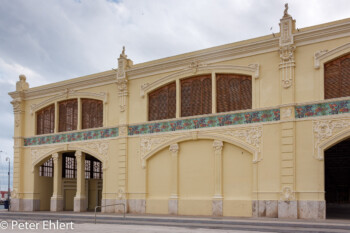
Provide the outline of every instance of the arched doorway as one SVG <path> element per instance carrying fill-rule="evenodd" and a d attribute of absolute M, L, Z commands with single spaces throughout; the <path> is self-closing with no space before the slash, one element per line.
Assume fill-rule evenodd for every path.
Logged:
<path fill-rule="evenodd" d="M 326 212 L 326 218 L 345 218 L 350 219 L 350 138 L 348 138 L 331 147 L 325 151 L 325 186 Z"/>
<path fill-rule="evenodd" d="M 57 153 L 60 158 L 58 161 L 60 170 L 59 192 L 63 199 L 63 201 L 61 210 L 70 211 L 74 211 L 74 199 L 77 194 L 77 189 L 78 181 L 77 183 L 78 174 L 77 159 L 74 151 L 68 151 L 66 152 Z M 84 203 L 85 208 L 80 211 L 93 211 L 96 205 L 101 205 L 103 183 L 102 162 L 98 159 L 90 154 L 84 153 L 83 166 L 84 186 L 85 205 Z M 53 157 L 49 156 L 39 164 L 35 172 L 40 173 L 35 177 L 38 177 L 37 193 L 39 194 L 40 200 L 40 210 L 44 210 L 47 211 L 51 209 L 52 201 L 50 204 L 51 197 L 54 196 L 54 188 L 55 172 L 55 163 Z"/>

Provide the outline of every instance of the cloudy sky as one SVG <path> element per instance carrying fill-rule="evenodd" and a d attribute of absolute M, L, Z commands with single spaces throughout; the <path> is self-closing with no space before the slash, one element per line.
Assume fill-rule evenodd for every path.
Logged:
<path fill-rule="evenodd" d="M 283 14 L 285 0 L 146 0 L 124 0 L 119 1 L 105 0 L 0 0 L 0 106 L 1 110 L 0 121 L 0 150 L 5 151 L 0 153 L 0 189 L 6 189 L 7 181 L 5 176 L 6 172 L 5 156 L 12 156 L 13 150 L 13 116 L 10 97 L 6 93 L 15 90 L 15 84 L 19 74 L 25 74 L 30 85 L 32 87 L 116 68 L 117 59 L 124 44 L 129 58 L 138 63 L 251 38 L 265 35 L 280 31 L 278 24 Z M 289 12 L 296 20 L 296 24 L 298 28 L 310 26 L 350 17 L 350 0 L 289 0 Z"/>

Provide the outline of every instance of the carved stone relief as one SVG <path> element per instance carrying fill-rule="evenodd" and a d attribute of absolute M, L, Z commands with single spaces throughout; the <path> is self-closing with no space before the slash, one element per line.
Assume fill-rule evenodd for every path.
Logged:
<path fill-rule="evenodd" d="M 13 109 L 14 113 L 20 113 L 24 112 L 22 110 L 22 100 L 20 98 L 16 98 L 18 99 L 13 99 L 15 100 L 11 101 L 12 106 L 13 104 Z"/>
<path fill-rule="evenodd" d="M 294 107 L 284 107 L 286 108 L 282 108 L 281 111 L 281 120 L 290 120 L 294 119 Z"/>
<path fill-rule="evenodd" d="M 237 129 L 226 132 L 226 134 L 236 138 L 239 140 L 243 141 L 248 144 L 252 146 L 256 149 L 256 152 L 253 159 L 253 162 L 258 162 L 262 160 L 263 159 L 258 157 L 260 157 L 261 150 L 261 146 L 262 142 L 261 143 L 262 131 L 262 126 L 259 126 L 255 127 L 241 129 Z"/>
<path fill-rule="evenodd" d="M 262 160 L 261 155 L 262 139 L 262 126 L 256 126 L 254 127 L 241 127 L 233 129 L 217 131 L 195 131 L 178 134 L 171 133 L 169 134 L 158 136 L 145 136 L 140 138 L 140 154 L 141 164 L 144 169 L 146 166 L 146 160 L 154 153 L 159 149 L 163 147 L 171 145 L 171 142 L 178 142 L 186 140 L 209 139 L 214 139 L 213 149 L 221 149 L 224 141 L 241 146 L 249 151 L 253 153 L 253 163 L 256 163 Z"/>
<path fill-rule="evenodd" d="M 313 121 L 314 144 L 314 152 L 315 158 L 319 160 L 324 160 L 323 151 L 321 147 L 323 143 L 330 139 L 334 135 L 343 131 L 348 131 L 350 126 L 350 119 L 335 119 L 333 120 L 325 120 Z"/>
<path fill-rule="evenodd" d="M 103 165 L 103 170 L 104 168 L 105 170 L 108 165 L 109 159 L 108 150 L 109 152 L 109 142 L 89 142 L 85 143 L 79 143 L 67 144 L 58 146 L 54 146 L 39 148 L 32 148 L 31 150 L 32 164 L 32 171 L 34 171 L 34 166 L 45 157 L 51 154 L 52 154 L 69 150 L 84 151 L 85 151 L 90 154 L 97 157 L 97 159 L 100 159 Z"/>
<path fill-rule="evenodd" d="M 178 153 L 179 149 L 179 147 L 177 143 L 170 145 L 169 150 L 171 153 L 176 154 Z"/>
<path fill-rule="evenodd" d="M 285 186 L 282 188 L 281 199 L 281 200 L 286 201 L 290 201 L 295 200 L 295 197 L 293 189 L 289 186 Z"/>
<path fill-rule="evenodd" d="M 154 137 L 144 137 L 140 138 L 140 148 L 141 164 L 144 169 L 146 167 L 146 163 L 147 155 L 154 149 L 158 146 L 159 146 L 176 138 L 178 138 L 178 136 L 172 135 L 165 136 L 163 135 L 164 136 Z M 175 147 L 172 148 L 175 149 Z"/>
<path fill-rule="evenodd" d="M 214 140 L 213 145 L 213 146 L 215 153 L 220 153 L 220 155 L 223 147 L 223 141 L 218 140 Z"/>

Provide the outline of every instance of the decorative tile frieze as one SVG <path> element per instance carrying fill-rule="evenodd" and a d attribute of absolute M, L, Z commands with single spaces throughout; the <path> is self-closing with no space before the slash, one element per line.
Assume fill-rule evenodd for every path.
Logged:
<path fill-rule="evenodd" d="M 350 100 L 344 100 L 342 101 L 338 101 L 323 103 L 313 104 L 300 106 L 296 106 L 295 109 L 295 117 L 298 118 L 303 118 L 321 116 L 332 115 L 348 113 L 350 112 Z"/>
<path fill-rule="evenodd" d="M 272 110 L 267 110 L 251 112 L 246 112 L 212 116 L 208 116 L 188 119 L 168 121 L 162 122 L 158 122 L 143 124 L 139 125 L 129 126 L 128 131 L 128 136 L 147 134 L 159 133 L 176 131 L 185 130 L 190 130 L 204 128 L 217 127 L 235 125 L 276 121 L 280 120 L 280 109 L 270 109 Z"/>
<path fill-rule="evenodd" d="M 41 136 L 26 138 L 24 140 L 24 146 L 30 146 L 45 145 L 50 144 L 63 143 L 81 141 L 100 139 L 111 138 L 118 137 L 119 133 L 118 128 L 110 128 L 106 129 L 103 129 L 87 131 L 68 133 L 57 134 L 53 135 Z"/>

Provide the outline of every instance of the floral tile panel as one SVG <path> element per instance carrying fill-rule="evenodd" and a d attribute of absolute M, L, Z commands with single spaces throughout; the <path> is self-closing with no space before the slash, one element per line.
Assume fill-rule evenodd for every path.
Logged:
<path fill-rule="evenodd" d="M 323 103 L 315 104 L 300 106 L 296 106 L 295 111 L 295 117 L 298 118 L 303 118 L 320 116 L 333 115 L 338 114 L 349 113 L 350 105 L 350 100 L 345 100 L 343 101 L 339 101 Z"/>
<path fill-rule="evenodd" d="M 103 129 L 87 131 L 78 132 L 70 133 L 65 133 L 53 135 L 32 137 L 24 139 L 24 146 L 30 146 L 41 145 L 50 144 L 61 143 L 70 142 L 81 141 L 97 139 L 111 138 L 116 137 L 119 135 L 118 128 L 109 128 L 107 129 Z"/>
<path fill-rule="evenodd" d="M 280 109 L 272 109 L 268 110 L 251 112 L 236 113 L 223 115 L 210 116 L 188 119 L 169 121 L 166 122 L 150 123 L 140 125 L 128 126 L 128 136 L 136 135 L 157 133 L 174 131 L 185 130 L 214 127 L 226 126 L 244 124 L 257 123 L 273 121 L 277 121 L 280 120 Z"/>

